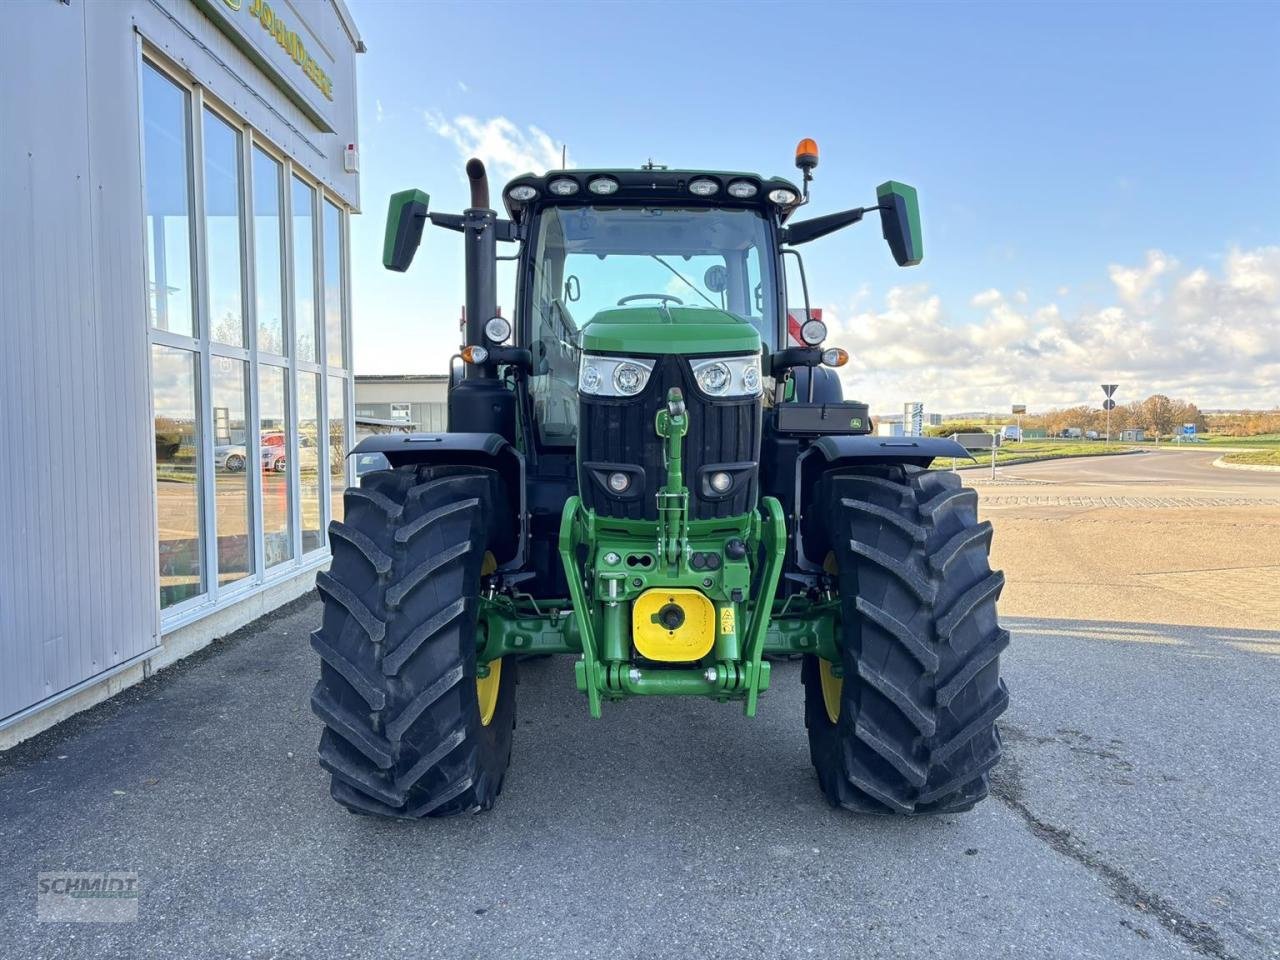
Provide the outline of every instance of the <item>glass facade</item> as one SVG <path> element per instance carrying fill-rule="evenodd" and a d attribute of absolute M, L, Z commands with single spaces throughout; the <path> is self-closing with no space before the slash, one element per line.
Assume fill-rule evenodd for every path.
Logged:
<path fill-rule="evenodd" d="M 241 214 L 241 141 L 239 132 L 207 108 L 204 114 L 204 156 L 205 232 L 210 338 L 218 342 L 238 347 L 246 346 L 243 313 Z"/>
<path fill-rule="evenodd" d="M 341 242 L 341 210 L 327 199 L 323 205 L 323 301 L 327 362 L 330 367 L 345 367 L 345 328 L 343 323 Z"/>
<path fill-rule="evenodd" d="M 314 247 L 313 242 L 314 232 L 313 217 L 314 191 L 295 176 L 292 181 L 291 203 L 293 250 L 293 314 L 296 355 L 299 360 L 313 362 L 317 360 L 317 343 L 315 297 Z"/>
<path fill-rule="evenodd" d="M 189 336 L 194 334 L 194 296 L 192 274 L 189 157 L 190 95 L 157 70 L 147 69 L 143 76 L 144 146 L 147 174 L 145 182 L 148 299 L 151 327 Z"/>
<path fill-rule="evenodd" d="M 228 357 L 216 356 L 211 359 L 212 424 L 214 448 L 214 471 L 213 478 L 217 568 L 220 585 L 233 582 L 251 574 L 254 570 L 251 516 L 252 508 L 250 473 L 257 466 L 250 452 L 249 437 L 247 363 Z"/>
<path fill-rule="evenodd" d="M 254 147 L 253 154 L 254 231 L 257 329 L 257 345 L 259 352 L 284 356 L 283 255 L 281 232 L 281 165 L 259 147 Z"/>
<path fill-rule="evenodd" d="M 156 492 L 161 606 L 166 607 L 203 593 L 205 588 L 204 569 L 201 474 L 199 464 L 202 433 L 198 402 L 197 355 L 191 351 L 158 345 L 152 345 L 152 379 L 156 466 Z"/>
<path fill-rule="evenodd" d="M 320 458 L 320 426 L 323 422 L 324 412 L 320 407 L 319 374 L 300 371 L 297 379 L 298 399 L 298 470 L 303 553 L 322 547 L 324 542 L 322 532 L 324 506 Z"/>
<path fill-rule="evenodd" d="M 160 606 L 167 619 L 216 605 L 325 556 L 327 521 L 341 516 L 342 493 L 348 481 L 349 398 L 348 319 L 344 283 L 346 211 L 307 171 L 217 105 L 198 87 L 185 85 L 145 57 L 141 65 L 148 304 L 155 438 Z"/>

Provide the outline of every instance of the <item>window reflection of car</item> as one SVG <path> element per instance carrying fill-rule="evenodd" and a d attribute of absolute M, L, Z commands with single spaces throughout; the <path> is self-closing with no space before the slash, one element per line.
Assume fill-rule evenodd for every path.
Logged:
<path fill-rule="evenodd" d="M 232 473 L 241 472 L 245 469 L 247 456 L 245 446 L 237 444 L 223 444 L 215 446 L 214 451 L 215 468 L 221 470 Z"/>
<path fill-rule="evenodd" d="M 214 468 L 230 473 L 242 472 L 246 467 L 247 449 L 243 444 L 222 444 L 214 446 Z M 261 469 L 268 470 L 276 469 L 277 459 L 283 463 L 283 454 L 280 448 L 263 445 L 260 452 Z"/>

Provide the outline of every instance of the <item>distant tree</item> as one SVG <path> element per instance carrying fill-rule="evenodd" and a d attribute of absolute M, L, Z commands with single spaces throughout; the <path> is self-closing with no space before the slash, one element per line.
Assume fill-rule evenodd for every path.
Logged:
<path fill-rule="evenodd" d="M 1160 394 L 1149 396 L 1143 403 L 1143 425 L 1149 431 L 1159 436 L 1167 436 L 1172 435 L 1179 425 L 1178 416 L 1178 406 L 1167 396 Z"/>

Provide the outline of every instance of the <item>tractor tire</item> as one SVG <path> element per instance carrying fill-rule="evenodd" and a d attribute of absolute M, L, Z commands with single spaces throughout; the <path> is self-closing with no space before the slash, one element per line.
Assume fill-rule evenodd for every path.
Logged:
<path fill-rule="evenodd" d="M 842 677 L 815 656 L 808 656 L 802 670 L 811 758 L 830 804 L 865 813 L 910 815 L 957 812 L 970 809 L 988 794 L 990 772 L 1000 759 L 1001 741 L 995 721 L 1008 705 L 1008 692 L 999 675 L 999 656 L 1009 643 L 1009 633 L 998 625 L 996 603 L 1005 579 L 989 567 L 992 526 L 977 520 L 977 494 L 953 474 L 910 467 L 878 465 L 829 473 L 818 484 L 805 546 L 812 542 L 837 580 L 841 612 L 839 635 Z"/>
<path fill-rule="evenodd" d="M 319 749 L 320 765 L 330 773 L 332 798 L 353 812 L 403 818 L 440 816 L 491 808 L 500 790 L 509 763 L 515 719 L 516 658 L 495 660 L 486 679 L 477 681 L 477 616 L 482 570 L 511 543 L 514 518 L 498 473 L 477 467 L 408 466 L 364 475 L 361 486 L 345 491 L 345 520 L 330 523 L 331 568 L 316 579 L 324 605 L 322 625 L 310 639 L 321 660 L 321 676 L 311 698 L 312 709 L 324 723 Z"/>

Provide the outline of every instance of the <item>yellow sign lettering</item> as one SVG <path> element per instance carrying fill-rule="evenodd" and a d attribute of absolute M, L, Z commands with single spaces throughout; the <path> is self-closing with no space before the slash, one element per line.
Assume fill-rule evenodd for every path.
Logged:
<path fill-rule="evenodd" d="M 332 80 L 306 49 L 304 44 L 296 32 L 292 31 L 284 20 L 278 16 L 266 0 L 253 0 L 248 12 L 302 70 L 303 74 L 314 84 L 327 99 L 333 100 Z M 232 11 L 241 10 L 242 0 L 223 0 Z"/>

